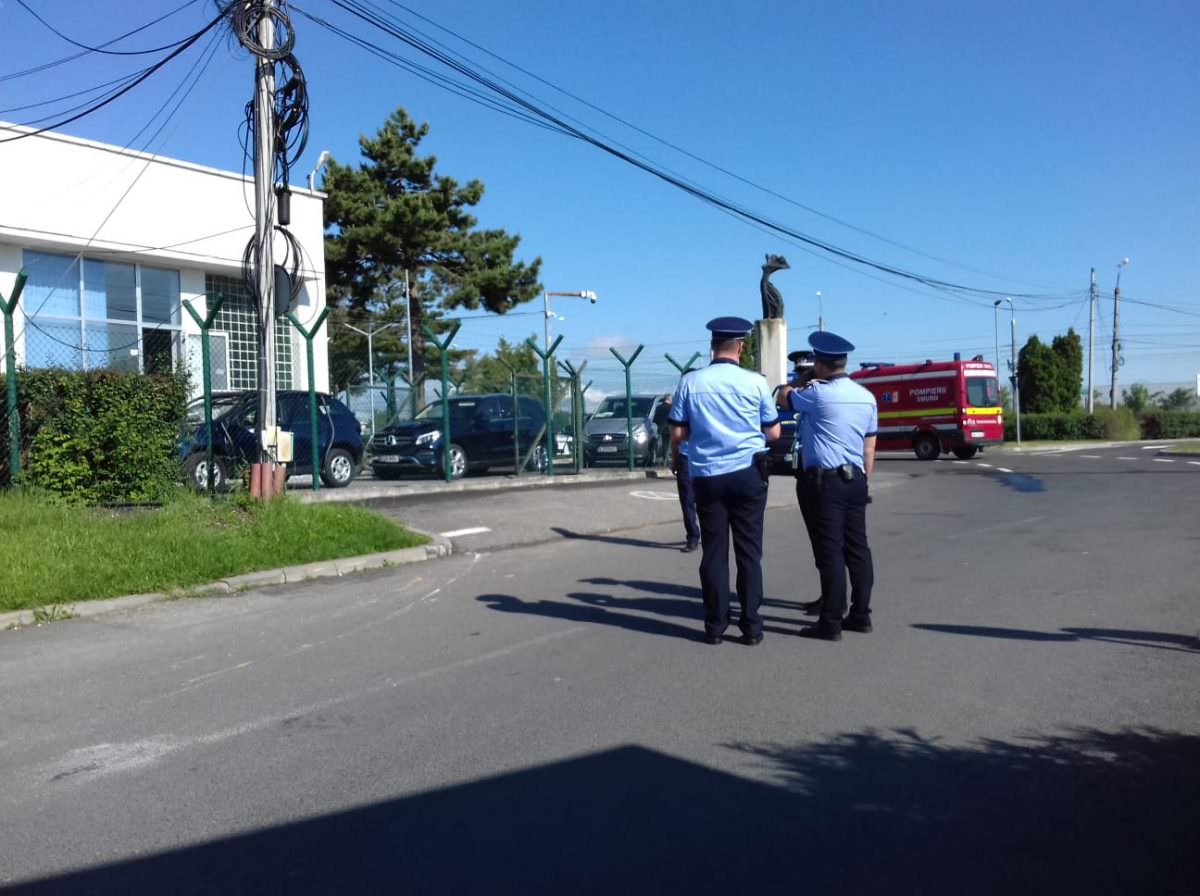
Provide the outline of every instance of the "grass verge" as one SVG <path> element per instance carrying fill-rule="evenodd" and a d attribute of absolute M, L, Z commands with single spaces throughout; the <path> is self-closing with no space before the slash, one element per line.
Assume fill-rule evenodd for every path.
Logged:
<path fill-rule="evenodd" d="M 1200 440 L 1191 440 L 1193 441 L 1178 442 L 1165 446 L 1162 450 L 1168 453 L 1195 454 L 1200 454 Z"/>
<path fill-rule="evenodd" d="M 32 493 L 0 493 L 0 548 L 5 560 L 5 573 L 0 579 L 0 612 L 133 594 L 186 588 L 247 572 L 422 545 L 429 540 L 367 509 L 339 504 L 303 504 L 286 499 L 264 505 L 186 497 L 160 508 L 127 512 L 63 506 Z"/>

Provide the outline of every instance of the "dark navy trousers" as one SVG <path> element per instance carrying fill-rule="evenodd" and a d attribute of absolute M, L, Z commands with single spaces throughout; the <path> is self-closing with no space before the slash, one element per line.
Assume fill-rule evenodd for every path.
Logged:
<path fill-rule="evenodd" d="M 767 486 L 754 465 L 741 470 L 722 475 L 693 478 L 701 534 L 702 552 L 700 574 L 705 612 L 705 628 L 707 635 L 722 635 L 729 623 L 729 541 L 732 532 L 734 554 L 737 568 L 736 589 L 741 610 L 739 625 L 744 635 L 753 637 L 762 633 L 760 609 L 763 596 L 762 555 L 763 523 L 767 497 Z"/>
<path fill-rule="evenodd" d="M 827 631 L 840 631 L 847 609 L 846 575 L 848 570 L 851 584 L 849 613 L 856 620 L 869 621 L 871 592 L 873 587 L 873 562 L 867 538 L 865 517 L 868 491 L 867 480 L 859 473 L 851 482 L 845 482 L 832 471 L 823 471 L 821 475 L 804 474 L 801 484 L 816 531 L 815 545 L 821 582 L 822 604 L 819 627 Z"/>
<path fill-rule="evenodd" d="M 690 472 L 686 455 L 680 454 L 676 472 L 676 481 L 686 535 L 686 539 L 689 544 L 694 544 L 700 541 L 701 536 L 697 514 L 694 485 Z"/>

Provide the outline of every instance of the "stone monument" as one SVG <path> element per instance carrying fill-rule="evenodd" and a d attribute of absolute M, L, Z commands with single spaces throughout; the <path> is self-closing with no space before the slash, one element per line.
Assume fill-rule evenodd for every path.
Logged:
<path fill-rule="evenodd" d="M 782 295 L 777 287 L 769 281 L 770 276 L 777 271 L 791 268 L 784 256 L 767 254 L 762 269 L 760 284 L 763 318 L 755 323 L 755 329 L 758 348 L 759 370 L 767 379 L 769 388 L 773 390 L 787 381 L 787 333 Z"/>

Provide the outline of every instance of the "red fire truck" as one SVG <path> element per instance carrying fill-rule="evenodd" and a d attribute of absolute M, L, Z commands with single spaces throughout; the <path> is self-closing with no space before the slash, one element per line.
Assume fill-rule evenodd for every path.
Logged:
<path fill-rule="evenodd" d="M 997 377 L 993 365 L 979 356 L 963 362 L 956 353 L 954 360 L 902 365 L 875 363 L 866 363 L 850 377 L 874 393 L 878 406 L 878 428 L 877 449 L 882 450 L 913 450 L 921 460 L 934 460 L 945 450 L 963 459 L 973 457 L 982 446 L 1003 443 L 1003 424 Z"/>

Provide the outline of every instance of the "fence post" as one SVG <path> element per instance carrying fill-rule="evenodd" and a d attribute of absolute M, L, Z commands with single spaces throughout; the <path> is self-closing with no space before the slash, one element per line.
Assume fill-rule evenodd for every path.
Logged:
<path fill-rule="evenodd" d="M 306 343 L 307 377 L 308 385 L 312 470 L 312 491 L 319 491 L 319 457 L 317 411 L 314 363 L 313 339 L 328 315 L 329 310 L 326 306 L 321 312 L 309 332 L 290 311 L 287 315 L 288 319 L 304 338 Z M 374 422 L 372 418 L 372 437 L 374 433 Z"/>
<path fill-rule="evenodd" d="M 686 373 L 694 369 L 692 366 L 697 359 L 701 356 L 699 352 L 695 352 L 686 364 L 681 366 L 669 353 L 665 353 L 664 357 L 674 366 L 681 376 Z"/>
<path fill-rule="evenodd" d="M 461 326 L 461 322 L 455 322 L 452 326 L 444 341 L 439 342 L 434 332 L 428 324 L 424 328 L 427 340 L 435 346 L 439 354 L 441 365 L 442 418 L 443 426 L 442 434 L 444 477 L 446 482 L 450 482 L 452 478 L 452 472 L 450 464 L 450 441 L 449 386 L 448 348 Z"/>
<path fill-rule="evenodd" d="M 627 360 L 614 348 L 610 347 L 610 351 L 622 365 L 625 371 L 626 391 L 627 448 L 628 464 L 628 470 L 633 472 L 634 464 L 633 443 L 631 367 L 645 346 L 639 344 L 631 357 Z"/>
<path fill-rule="evenodd" d="M 13 327 L 13 317 L 27 278 L 23 270 L 17 273 L 12 297 L 6 300 L 0 293 L 0 304 L 4 317 L 4 339 L 6 366 L 6 385 L 9 438 L 9 487 L 15 486 L 20 468 L 20 458 L 19 451 L 20 431 L 17 405 L 18 401 L 16 375 L 15 342 Z"/>
<path fill-rule="evenodd" d="M 555 350 L 561 342 L 563 337 L 559 335 L 545 352 L 539 348 L 532 336 L 525 341 L 543 361 L 544 389 L 544 399 L 546 415 L 547 476 L 552 477 L 554 470 L 554 434 L 551 379 L 551 358 Z"/>
<path fill-rule="evenodd" d="M 211 326 L 225 299 L 224 293 L 217 292 L 211 302 L 206 299 L 207 312 L 205 318 L 200 317 L 189 300 L 184 300 L 182 304 L 201 330 L 202 368 L 202 386 L 206 433 L 206 489 L 210 498 L 215 497 L 215 478 L 213 474 L 214 455 L 213 450 L 210 332 Z"/>
<path fill-rule="evenodd" d="M 512 405 L 513 433 L 514 475 L 518 477 L 522 476 L 522 467 L 519 440 L 519 409 L 517 389 L 517 372 L 515 367 L 502 358 L 497 358 L 509 372 L 510 378 L 510 393 Z"/>
<path fill-rule="evenodd" d="M 574 472 L 578 474 L 582 468 L 582 439 L 583 435 L 582 406 L 582 395 L 580 388 L 581 376 L 588 363 L 585 359 L 577 369 L 568 361 L 560 361 L 559 365 L 569 375 L 571 386 L 571 395 L 573 442 L 572 459 Z"/>

